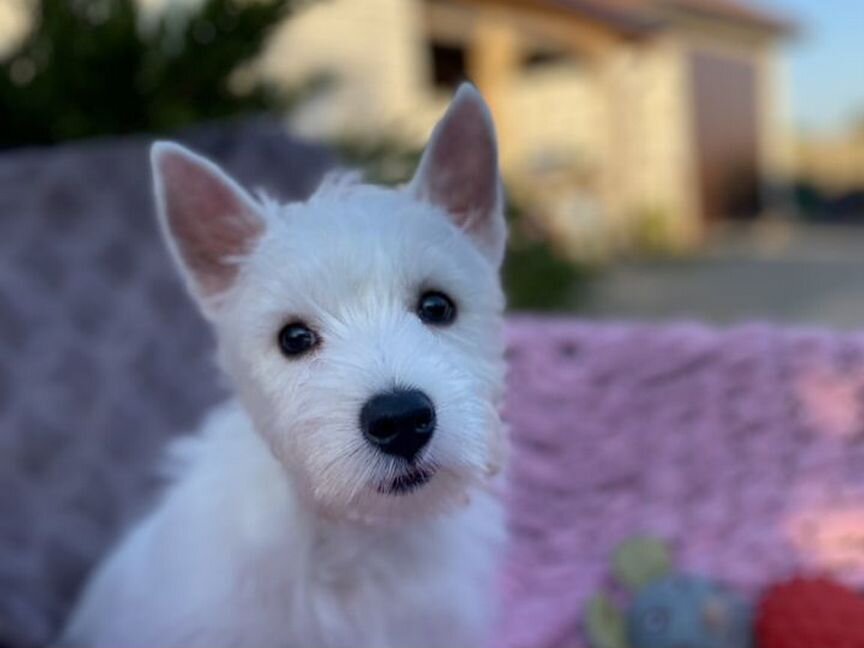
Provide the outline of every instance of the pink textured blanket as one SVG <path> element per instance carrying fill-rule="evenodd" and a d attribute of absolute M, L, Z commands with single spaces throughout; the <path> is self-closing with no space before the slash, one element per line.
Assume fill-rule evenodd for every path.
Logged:
<path fill-rule="evenodd" d="M 564 320 L 517 319 L 510 328 L 511 366 L 507 415 L 515 442 L 510 500 L 515 541 L 503 577 L 504 608 L 495 645 L 501 648 L 542 648 L 581 646 L 580 618 L 585 600 L 607 580 L 610 549 L 625 537 L 645 532 L 673 540 L 680 566 L 719 578 L 753 595 L 767 583 L 801 569 L 827 571 L 853 584 L 864 585 L 864 335 L 840 336 L 817 332 L 784 332 L 758 325 L 721 332 L 702 327 L 590 326 Z"/>

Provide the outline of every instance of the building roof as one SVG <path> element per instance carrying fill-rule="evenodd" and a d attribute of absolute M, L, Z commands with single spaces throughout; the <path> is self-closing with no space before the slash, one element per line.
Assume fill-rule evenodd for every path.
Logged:
<path fill-rule="evenodd" d="M 661 29 L 668 21 L 670 11 L 680 12 L 739 23 L 780 34 L 787 33 L 793 30 L 793 23 L 785 17 L 745 0 L 535 0 L 541 3 L 576 12 L 590 19 L 598 21 L 629 35 L 635 35 Z"/>
<path fill-rule="evenodd" d="M 542 4 L 551 5 L 580 14 L 586 18 L 597 21 L 628 35 L 636 35 L 653 31 L 662 26 L 662 19 L 654 12 L 646 11 L 645 0 L 536 0 Z"/>
<path fill-rule="evenodd" d="M 743 0 L 664 0 L 663 3 L 671 7 L 695 13 L 699 13 L 747 23 L 774 31 L 788 32 L 794 29 L 794 22 L 788 17 L 754 3 Z"/>

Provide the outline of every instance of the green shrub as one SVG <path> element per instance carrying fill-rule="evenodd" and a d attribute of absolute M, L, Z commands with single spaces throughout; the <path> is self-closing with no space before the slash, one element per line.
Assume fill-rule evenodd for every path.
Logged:
<path fill-rule="evenodd" d="M 530 231 L 525 213 L 516 207 L 511 206 L 509 217 L 510 225 L 510 237 L 508 251 L 503 270 L 503 281 L 510 311 L 570 311 L 578 308 L 585 298 L 595 271 L 591 266 L 566 258 L 562 252 L 554 249 L 544 237 Z"/>

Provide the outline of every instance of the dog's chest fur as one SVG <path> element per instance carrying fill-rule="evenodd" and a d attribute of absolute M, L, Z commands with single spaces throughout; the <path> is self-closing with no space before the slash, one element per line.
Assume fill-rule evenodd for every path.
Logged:
<path fill-rule="evenodd" d="M 240 408 L 232 403 L 213 412 L 200 434 L 178 444 L 174 455 L 184 476 L 169 489 L 161 506 L 128 539 L 99 571 L 63 644 L 75 645 L 76 638 L 98 634 L 105 646 L 173 646 L 217 648 L 221 646 L 281 646 L 287 648 L 349 648 L 353 646 L 454 648 L 480 641 L 492 603 L 493 551 L 503 535 L 501 511 L 493 497 L 478 493 L 468 506 L 455 514 L 391 528 L 331 521 L 304 506 L 279 463 L 271 455 Z"/>

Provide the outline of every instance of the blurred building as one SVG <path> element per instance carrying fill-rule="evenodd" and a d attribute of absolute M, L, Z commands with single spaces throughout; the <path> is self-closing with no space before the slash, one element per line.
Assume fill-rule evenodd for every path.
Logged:
<path fill-rule="evenodd" d="M 512 190 L 574 254 L 604 254 L 607 250 L 645 243 L 685 248 L 696 243 L 711 224 L 728 218 L 756 216 L 770 206 L 770 187 L 787 172 L 789 150 L 784 133 L 783 91 L 777 43 L 789 30 L 785 20 L 737 0 L 330 0 L 311 6 L 286 24 L 265 62 L 266 73 L 291 81 L 314 72 L 330 72 L 337 81 L 296 115 L 293 123 L 299 131 L 313 136 L 396 137 L 419 147 L 460 79 L 471 78 L 489 99 L 499 128 L 503 166 Z"/>
<path fill-rule="evenodd" d="M 785 131 L 783 74 L 778 45 L 790 27 L 784 20 L 742 0 L 319 0 L 284 23 L 262 62 L 265 74 L 290 84 L 324 72 L 336 80 L 292 116 L 295 129 L 314 137 L 396 141 L 419 149 L 461 79 L 472 79 L 490 101 L 499 130 L 503 166 L 511 193 L 564 248 L 576 255 L 601 256 L 617 249 L 643 245 L 683 249 L 697 244 L 711 225 L 732 218 L 750 218 L 777 207 L 775 187 L 792 174 L 794 145 Z M 26 27 L 26 2 L 0 0 L 0 55 Z M 839 143 L 810 143 L 806 150 L 810 175 L 832 175 Z M 178 2 L 194 6 L 197 0 L 139 0 L 150 8 Z M 856 172 L 857 148 L 848 154 L 850 175 Z"/>

